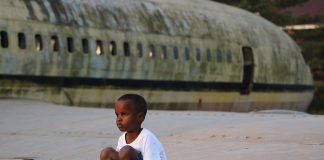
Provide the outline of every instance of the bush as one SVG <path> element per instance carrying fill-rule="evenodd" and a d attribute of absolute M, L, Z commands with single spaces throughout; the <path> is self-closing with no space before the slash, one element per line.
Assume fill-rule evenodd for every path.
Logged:
<path fill-rule="evenodd" d="M 318 86 L 316 90 L 315 91 L 315 92 L 313 100 L 310 105 L 308 109 L 308 113 L 315 114 L 324 114 L 324 86 L 323 84 L 319 86 Z"/>

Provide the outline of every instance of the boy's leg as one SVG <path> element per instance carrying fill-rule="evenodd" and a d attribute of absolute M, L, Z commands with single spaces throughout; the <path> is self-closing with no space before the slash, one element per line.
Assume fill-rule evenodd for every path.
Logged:
<path fill-rule="evenodd" d="M 111 147 L 106 147 L 108 148 L 105 148 L 101 151 L 100 156 L 100 160 L 119 160 L 118 155 L 118 153 L 115 149 Z"/>
<path fill-rule="evenodd" d="M 120 149 L 119 154 L 119 160 L 137 160 L 139 159 L 138 154 L 139 154 L 135 149 L 130 146 L 127 145 Z"/>

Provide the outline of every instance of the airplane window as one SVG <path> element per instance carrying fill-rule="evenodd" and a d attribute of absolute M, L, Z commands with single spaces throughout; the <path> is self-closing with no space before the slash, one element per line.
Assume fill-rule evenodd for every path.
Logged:
<path fill-rule="evenodd" d="M 128 42 L 124 42 L 124 55 L 126 56 L 130 56 L 130 47 Z"/>
<path fill-rule="evenodd" d="M 167 59 L 167 47 L 164 45 L 161 46 L 162 52 L 161 58 L 163 59 Z"/>
<path fill-rule="evenodd" d="M 117 54 L 117 50 L 116 46 L 117 48 L 116 43 L 115 41 L 111 41 L 108 48 L 109 48 L 109 52 L 110 52 L 112 56 L 113 54 L 113 56 Z"/>
<path fill-rule="evenodd" d="M 68 37 L 67 40 L 68 53 L 69 52 L 71 53 L 74 52 L 74 41 L 72 37 Z"/>
<path fill-rule="evenodd" d="M 43 45 L 42 36 L 40 34 L 36 34 L 35 37 L 35 47 L 36 51 L 42 51 L 43 49 Z"/>
<path fill-rule="evenodd" d="M 98 55 L 102 55 L 103 54 L 103 50 L 102 41 L 100 40 L 96 40 L 96 54 Z"/>
<path fill-rule="evenodd" d="M 209 48 L 206 50 L 207 60 L 209 62 L 210 62 L 212 58 L 211 56 L 211 52 Z"/>
<path fill-rule="evenodd" d="M 228 63 L 232 63 L 232 54 L 230 50 L 228 50 L 227 53 L 227 61 Z"/>
<path fill-rule="evenodd" d="M 9 43 L 8 34 L 6 31 L 1 31 L 0 34 L 1 46 L 4 48 L 8 48 L 9 47 Z"/>
<path fill-rule="evenodd" d="M 59 44 L 59 40 L 57 36 L 55 35 L 51 37 L 51 43 L 52 51 L 56 52 L 59 51 L 60 45 Z"/>
<path fill-rule="evenodd" d="M 185 49 L 185 58 L 186 60 L 190 60 L 190 50 L 187 46 Z"/>
<path fill-rule="evenodd" d="M 148 53 L 150 58 L 154 58 L 155 56 L 155 48 L 153 44 L 150 44 L 149 47 L 149 53 Z"/>
<path fill-rule="evenodd" d="M 18 32 L 18 45 L 20 49 L 25 49 L 26 47 L 26 41 L 25 34 L 20 32 L 19 34 Z"/>
<path fill-rule="evenodd" d="M 198 48 L 196 48 L 196 60 L 199 61 L 201 60 L 200 53 L 200 49 Z"/>
<path fill-rule="evenodd" d="M 84 53 L 89 53 L 89 44 L 88 39 L 82 39 L 82 48 Z"/>
<path fill-rule="evenodd" d="M 173 48 L 174 54 L 174 59 L 176 59 L 176 61 L 179 57 L 178 48 L 176 47 Z"/>
<path fill-rule="evenodd" d="M 217 49 L 216 53 L 217 61 L 217 62 L 221 63 L 222 61 L 222 53 L 220 49 Z"/>
<path fill-rule="evenodd" d="M 143 48 L 141 43 L 137 43 L 137 53 L 138 57 L 142 57 L 143 53 Z"/>

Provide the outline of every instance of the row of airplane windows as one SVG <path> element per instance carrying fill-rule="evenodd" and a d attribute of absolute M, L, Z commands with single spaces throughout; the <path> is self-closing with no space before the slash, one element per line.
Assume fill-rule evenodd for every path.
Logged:
<path fill-rule="evenodd" d="M 51 50 L 54 52 L 58 52 L 61 48 L 61 44 L 58 35 L 52 35 L 50 40 L 51 46 Z M 2 48 L 9 48 L 9 39 L 7 31 L 0 31 L 0 44 Z M 34 38 L 35 44 L 35 51 L 42 51 L 44 48 L 43 39 L 41 34 L 35 34 Z M 18 47 L 21 49 L 27 49 L 27 43 L 25 34 L 21 32 L 17 33 Z M 71 36 L 66 38 L 67 51 L 70 53 L 75 53 L 75 48 L 74 40 Z M 103 41 L 98 39 L 95 42 L 96 47 L 94 52 L 98 55 L 104 55 Z M 116 41 L 110 41 L 108 45 L 108 52 L 113 56 L 117 55 L 117 45 Z M 147 50 L 147 55 L 151 58 L 158 57 L 156 49 L 156 45 L 149 44 Z M 82 53 L 88 54 L 90 51 L 89 44 L 89 40 L 85 38 L 81 39 Z M 161 51 L 160 55 L 161 59 L 166 59 L 170 58 L 168 52 L 168 47 L 165 45 L 161 45 Z M 144 57 L 144 49 L 142 43 L 136 43 L 136 53 L 138 57 Z M 123 44 L 124 56 L 128 57 L 131 55 L 130 42 L 124 42 Z M 179 47 L 175 46 L 170 48 L 173 52 L 173 58 L 176 60 L 181 59 L 178 48 Z M 220 64 L 223 60 L 223 55 L 221 50 L 217 49 L 215 53 L 215 58 Z M 194 53 L 195 51 L 195 61 L 199 61 L 203 60 L 200 48 L 195 48 Z M 190 60 L 191 58 L 190 51 L 191 53 L 190 47 L 184 47 L 184 60 Z M 205 51 L 205 57 L 207 62 L 212 62 L 212 54 L 211 49 L 207 48 Z M 232 63 L 232 54 L 230 50 L 226 51 L 226 59 L 228 63 Z"/>

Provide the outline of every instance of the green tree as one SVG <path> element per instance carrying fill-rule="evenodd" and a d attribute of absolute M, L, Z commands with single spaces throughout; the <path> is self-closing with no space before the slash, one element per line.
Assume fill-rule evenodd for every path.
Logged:
<path fill-rule="evenodd" d="M 229 1 L 221 0 L 213 0 L 215 1 L 242 8 L 249 11 L 254 13 L 258 13 L 263 17 L 274 23 L 278 25 L 283 25 L 290 24 L 295 21 L 294 20 L 290 15 L 284 14 L 280 12 L 280 10 L 287 7 L 296 5 L 304 2 L 308 0 L 233 0 Z"/>
<path fill-rule="evenodd" d="M 294 6 L 305 2 L 308 0 L 276 0 L 274 1 L 276 5 L 280 8 L 286 8 L 292 6 Z"/>

